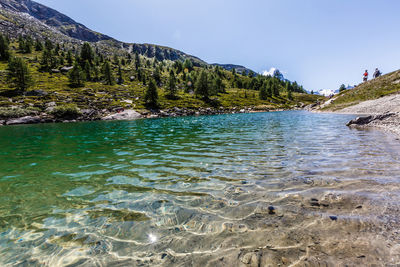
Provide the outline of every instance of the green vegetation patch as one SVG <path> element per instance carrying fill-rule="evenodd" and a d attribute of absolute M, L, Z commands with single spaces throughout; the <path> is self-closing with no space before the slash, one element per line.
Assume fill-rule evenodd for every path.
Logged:
<path fill-rule="evenodd" d="M 74 119 L 78 118 L 81 114 L 80 110 L 79 109 L 76 104 L 63 104 L 65 105 L 56 106 L 51 112 L 51 113 L 55 118 L 62 119 Z"/>
<path fill-rule="evenodd" d="M 0 107 L 0 118 L 2 119 L 17 118 L 21 117 L 38 115 L 40 113 L 40 109 L 33 107 L 24 108 L 16 107 L 8 108 L 10 107 Z"/>

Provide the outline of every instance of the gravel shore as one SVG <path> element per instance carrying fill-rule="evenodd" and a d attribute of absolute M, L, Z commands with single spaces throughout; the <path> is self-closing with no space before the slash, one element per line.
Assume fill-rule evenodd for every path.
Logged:
<path fill-rule="evenodd" d="M 374 115 L 388 113 L 400 113 L 400 94 L 394 94 L 396 95 L 391 95 L 379 98 L 379 99 L 365 101 L 353 106 L 348 107 L 338 111 L 338 112 L 342 113 L 355 114 L 363 114 Z"/>
<path fill-rule="evenodd" d="M 364 128 L 378 128 L 388 132 L 392 132 L 400 137 L 400 94 L 396 94 L 387 96 L 374 100 L 365 101 L 356 105 L 345 108 L 337 111 L 338 113 L 353 114 L 357 114 L 364 115 L 364 117 L 359 117 L 352 121 L 347 124 L 351 127 Z"/>

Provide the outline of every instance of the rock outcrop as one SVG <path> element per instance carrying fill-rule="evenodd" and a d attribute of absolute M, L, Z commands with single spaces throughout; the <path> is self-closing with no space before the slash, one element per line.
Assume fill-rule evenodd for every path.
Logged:
<path fill-rule="evenodd" d="M 356 119 L 352 120 L 348 123 L 347 122 L 347 126 L 351 127 L 362 128 L 378 128 L 388 132 L 391 132 L 399 136 L 400 136 L 400 113 L 386 113 L 384 114 L 373 115 L 362 117 L 357 117 Z"/>
<path fill-rule="evenodd" d="M 376 123 L 377 122 L 382 121 L 386 119 L 397 115 L 394 113 L 385 113 L 387 114 L 373 115 L 361 117 L 356 117 L 358 118 L 354 119 L 347 123 L 347 126 L 357 125 L 358 126 L 364 126 L 370 124 L 374 122 Z"/>
<path fill-rule="evenodd" d="M 103 34 L 96 32 L 77 22 L 65 15 L 44 5 L 35 2 L 30 0 L 0 0 L 0 32 L 12 37 L 16 38 L 21 35 L 29 35 L 35 38 L 42 39 L 48 38 L 55 42 L 60 42 L 76 44 L 84 42 L 89 42 L 95 44 L 100 50 L 109 51 L 114 51 L 118 50 L 122 53 L 131 52 L 136 52 L 150 58 L 155 58 L 159 60 L 181 60 L 190 59 L 196 65 L 205 65 L 207 63 L 196 57 L 172 48 L 151 44 L 139 44 L 125 43 Z"/>
<path fill-rule="evenodd" d="M 74 21 L 74 20 L 67 16 L 59 12 L 44 5 L 35 2 L 30 0 L 22 0 L 18 1 L 14 0 L 1 0 L 0 3 L 2 7 L 10 10 L 11 11 L 29 14 L 31 16 L 51 27 L 55 28 L 62 33 L 70 37 L 83 41 L 93 42 L 97 42 L 103 40 L 108 40 L 112 39 L 111 37 L 95 32 L 89 29 L 83 25 Z"/>

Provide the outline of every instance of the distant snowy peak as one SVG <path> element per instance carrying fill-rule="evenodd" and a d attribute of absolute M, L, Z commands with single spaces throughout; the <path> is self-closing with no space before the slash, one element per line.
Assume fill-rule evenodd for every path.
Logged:
<path fill-rule="evenodd" d="M 319 95 L 328 96 L 336 94 L 340 91 L 339 90 L 333 91 L 335 90 L 326 89 L 322 89 L 324 90 L 315 91 L 314 94 Z"/>
<path fill-rule="evenodd" d="M 323 90 L 315 91 L 314 90 L 314 94 L 319 95 L 327 96 L 334 95 L 339 93 L 339 89 L 335 90 L 327 89 L 321 89 Z M 356 86 L 352 86 L 348 85 L 346 88 L 346 90 L 354 89 L 355 87 Z"/>
<path fill-rule="evenodd" d="M 277 77 L 278 78 L 281 80 L 284 80 L 284 77 L 282 73 L 276 68 L 272 67 L 272 68 L 269 69 L 271 70 L 266 70 L 262 72 L 262 75 L 265 76 Z"/>

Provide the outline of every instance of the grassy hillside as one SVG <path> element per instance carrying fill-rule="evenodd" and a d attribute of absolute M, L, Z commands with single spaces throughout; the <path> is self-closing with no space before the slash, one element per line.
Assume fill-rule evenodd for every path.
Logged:
<path fill-rule="evenodd" d="M 354 88 L 350 90 L 346 90 L 342 92 L 334 99 L 330 105 L 325 106 L 322 110 L 329 110 L 334 111 L 342 109 L 359 103 L 364 101 L 369 100 L 377 99 L 384 96 L 400 92 L 400 70 L 398 70 L 361 84 Z"/>
<path fill-rule="evenodd" d="M 148 82 L 137 78 L 138 74 L 134 64 L 134 60 L 129 61 L 127 57 L 118 59 L 128 62 L 124 64 L 117 63 L 110 57 L 105 60 L 111 62 L 114 77 L 118 77 L 118 70 L 120 66 L 124 82 L 121 84 L 105 85 L 103 81 L 86 81 L 84 86 L 77 88 L 71 88 L 68 73 L 56 73 L 40 71 L 40 63 L 43 51 L 34 51 L 25 55 L 19 52 L 18 45 L 15 41 L 10 46 L 12 55 L 23 58 L 28 65 L 34 84 L 23 93 L 19 93 L 11 87 L 6 78 L 8 62 L 0 62 L 0 119 L 5 119 L 22 115 L 35 114 L 47 112 L 49 106 L 62 106 L 73 104 L 80 109 L 91 109 L 99 111 L 103 114 L 121 108 L 145 111 L 146 107 L 144 97 Z M 175 70 L 174 66 L 175 62 L 169 61 L 159 62 L 152 58 L 141 57 L 142 65 L 140 69 L 149 80 L 157 67 L 160 71 L 161 81 L 158 88 L 159 100 L 159 109 L 179 108 L 196 109 L 211 107 L 218 109 L 249 108 L 256 110 L 281 109 L 288 109 L 305 105 L 316 101 L 320 97 L 301 93 L 293 92 L 293 97 L 289 100 L 287 91 L 281 86 L 279 95 L 271 96 L 264 100 L 260 99 L 258 90 L 246 88 L 237 88 L 233 85 L 238 81 L 242 84 L 249 85 L 254 78 L 218 69 L 226 92 L 215 94 L 210 97 L 212 101 L 205 101 L 191 90 L 186 89 L 187 77 L 198 77 L 201 71 L 206 71 L 211 77 L 217 69 L 208 67 L 203 68 L 195 67 L 190 71 L 186 69 L 180 72 L 176 71 L 177 96 L 172 99 L 167 97 L 166 88 L 171 70 Z M 79 59 L 79 51 L 74 54 Z M 60 56 L 66 52 L 61 49 Z M 59 65 L 59 69 L 64 65 Z"/>

